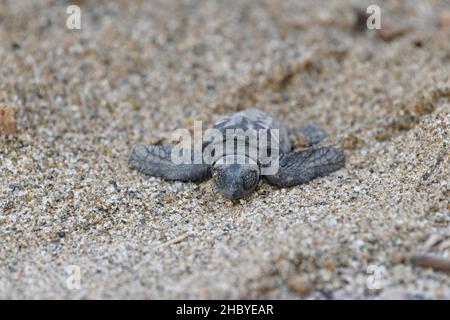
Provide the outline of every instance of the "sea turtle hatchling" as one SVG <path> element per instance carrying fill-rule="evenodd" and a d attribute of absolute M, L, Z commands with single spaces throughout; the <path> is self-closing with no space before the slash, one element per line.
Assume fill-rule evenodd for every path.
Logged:
<path fill-rule="evenodd" d="M 219 119 L 213 127 L 224 134 L 223 140 L 219 143 L 224 145 L 228 139 L 239 139 L 240 132 L 246 132 L 250 129 L 258 131 L 258 140 L 261 132 L 272 132 L 273 129 L 277 130 L 277 171 L 267 175 L 260 174 L 264 168 L 258 156 L 251 155 L 248 149 L 240 149 L 235 147 L 230 151 L 226 149 L 220 156 L 209 162 L 195 162 L 174 164 L 171 157 L 175 144 L 147 145 L 140 144 L 133 147 L 129 160 L 129 167 L 150 176 L 161 177 L 166 180 L 189 181 L 199 181 L 208 179 L 212 176 L 216 190 L 223 194 L 226 198 L 233 199 L 243 198 L 254 191 L 262 176 L 271 184 L 280 187 L 288 187 L 305 183 L 316 177 L 323 176 L 335 171 L 344 166 L 345 158 L 342 150 L 331 147 L 310 147 L 326 138 L 324 132 L 316 125 L 311 123 L 295 130 L 288 130 L 277 118 L 270 114 L 257 109 L 247 109 Z M 290 140 L 301 135 L 308 149 L 294 151 Z M 217 141 L 208 139 L 201 145 L 203 150 Z M 267 154 L 271 154 L 273 141 L 265 146 Z M 235 132 L 233 136 L 227 135 L 230 130 Z M 195 151 L 191 150 L 190 155 L 193 159 Z M 244 161 L 235 161 L 239 158 Z M 229 161 L 231 157 L 234 161 Z"/>

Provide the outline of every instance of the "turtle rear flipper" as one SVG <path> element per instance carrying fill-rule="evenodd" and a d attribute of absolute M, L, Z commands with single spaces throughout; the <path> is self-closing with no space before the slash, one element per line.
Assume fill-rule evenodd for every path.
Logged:
<path fill-rule="evenodd" d="M 345 162 L 345 158 L 342 150 L 336 148 L 326 147 L 316 149 L 312 148 L 281 155 L 279 161 L 279 169 L 277 174 L 264 176 L 269 183 L 280 187 L 287 187 L 305 183 L 317 177 L 323 176 L 335 171 L 344 166 Z"/>
<path fill-rule="evenodd" d="M 291 130 L 289 136 L 291 142 L 294 148 L 303 147 L 308 147 L 319 143 L 325 139 L 326 133 L 315 123 L 311 122 L 297 129 Z"/>
<path fill-rule="evenodd" d="M 166 180 L 187 181 L 200 181 L 209 178 L 211 173 L 210 167 L 211 166 L 203 163 L 199 164 L 195 164 L 194 161 L 188 161 L 188 163 L 175 163 L 172 159 L 172 151 L 174 146 L 169 144 L 155 145 L 146 145 L 140 144 L 135 146 L 134 147 L 129 158 L 129 167 L 150 176 L 161 177 Z M 192 150 L 182 150 L 190 153 L 190 159 L 194 159 Z"/>

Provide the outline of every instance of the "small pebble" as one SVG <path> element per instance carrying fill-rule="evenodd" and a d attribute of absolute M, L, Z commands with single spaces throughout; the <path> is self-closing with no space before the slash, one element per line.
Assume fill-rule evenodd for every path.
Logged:
<path fill-rule="evenodd" d="M 15 110 L 11 106 L 4 104 L 0 104 L 0 133 L 5 134 L 12 134 L 16 132 L 16 125 Z"/>

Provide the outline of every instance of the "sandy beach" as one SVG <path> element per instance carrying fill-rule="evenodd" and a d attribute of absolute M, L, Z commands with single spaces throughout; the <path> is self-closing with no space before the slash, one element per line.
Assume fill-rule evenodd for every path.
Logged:
<path fill-rule="evenodd" d="M 450 4 L 448 0 L 412 1 L 297 1 L 293 0 L 229 1 L 75 1 L 0 1 L 0 299 L 450 299 L 450 268 L 444 267 L 450 258 L 450 137 Z M 233 203 L 213 191 L 212 181 L 197 183 L 168 182 L 129 170 L 127 161 L 131 148 L 138 143 L 168 142 L 175 128 L 193 129 L 194 121 L 202 121 L 206 127 L 223 115 L 253 107 L 275 114 L 292 129 L 312 120 L 328 133 L 322 144 L 345 149 L 346 168 L 296 187 L 280 189 L 261 181 L 254 195 Z M 381 7 L 382 30 L 366 30 L 364 10 L 373 3 Z M 68 29 L 66 8 L 73 3 L 81 8 L 81 29 Z M 429 255 L 442 260 L 441 267 L 428 259 Z"/>

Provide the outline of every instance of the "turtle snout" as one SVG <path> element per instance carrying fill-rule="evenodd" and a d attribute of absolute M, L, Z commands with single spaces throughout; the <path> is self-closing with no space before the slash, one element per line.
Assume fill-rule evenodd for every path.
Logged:
<path fill-rule="evenodd" d="M 226 167 L 222 166 L 218 166 L 213 169 L 213 178 L 216 190 L 222 194 L 225 198 L 233 200 L 239 199 L 244 197 L 251 193 L 254 189 L 253 187 L 249 188 L 245 183 L 248 179 L 247 180 L 243 179 L 242 171 L 240 167 L 235 165 Z"/>
<path fill-rule="evenodd" d="M 241 190 L 237 189 L 232 190 L 226 189 L 228 190 L 219 190 L 226 198 L 232 200 L 236 200 L 244 197 L 248 194 L 243 193 Z"/>
<path fill-rule="evenodd" d="M 239 199 L 245 196 L 245 192 L 241 189 L 243 188 L 237 184 L 233 181 L 233 182 L 228 181 L 224 183 L 220 183 L 223 181 L 218 181 L 214 179 L 214 187 L 215 191 L 221 193 L 225 198 L 233 200 L 238 199 Z"/>
<path fill-rule="evenodd" d="M 234 181 L 231 183 L 227 184 L 221 188 L 218 188 L 218 191 L 226 198 L 231 200 L 235 200 L 243 198 L 249 194 L 250 192 L 246 191 L 243 187 L 242 185 L 243 184 L 238 181 Z"/>

